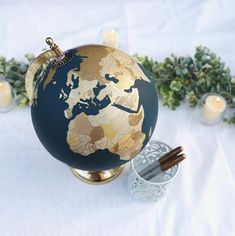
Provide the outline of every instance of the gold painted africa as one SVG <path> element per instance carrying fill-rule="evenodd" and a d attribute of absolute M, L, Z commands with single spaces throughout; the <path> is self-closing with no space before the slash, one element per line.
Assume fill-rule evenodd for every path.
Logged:
<path fill-rule="evenodd" d="M 136 80 L 143 80 L 148 83 L 151 82 L 142 71 L 136 62 L 130 57 L 119 50 L 101 46 L 93 46 L 85 46 L 77 49 L 76 55 L 83 58 L 79 69 L 73 69 L 68 72 L 66 85 L 71 88 L 65 99 L 65 93 L 62 88 L 59 97 L 67 103 L 67 107 L 64 111 L 65 118 L 69 120 L 67 135 L 66 139 L 71 151 L 86 156 L 94 153 L 98 150 L 108 149 L 112 154 L 118 154 L 121 160 L 128 160 L 134 157 L 142 148 L 146 135 L 151 135 L 142 132 L 142 127 L 145 115 L 143 106 L 140 103 L 139 92 L 135 85 Z M 78 113 L 79 110 L 83 112 Z"/>

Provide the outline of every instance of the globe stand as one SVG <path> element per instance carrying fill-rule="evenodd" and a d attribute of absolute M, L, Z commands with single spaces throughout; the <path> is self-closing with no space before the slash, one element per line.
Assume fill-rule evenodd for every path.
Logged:
<path fill-rule="evenodd" d="M 107 170 L 99 171 L 93 171 L 95 172 L 90 171 L 86 171 L 78 169 L 72 168 L 72 171 L 75 175 L 77 177 L 81 180 L 87 183 L 94 184 L 101 184 L 106 183 L 114 179 L 121 173 L 124 168 L 124 165 L 119 166 L 119 167 Z"/>

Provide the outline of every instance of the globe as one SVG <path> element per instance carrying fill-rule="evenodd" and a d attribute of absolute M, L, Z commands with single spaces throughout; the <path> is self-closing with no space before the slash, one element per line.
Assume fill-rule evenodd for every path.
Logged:
<path fill-rule="evenodd" d="M 158 103 L 156 91 L 150 76 L 146 69 L 131 57 L 125 53 L 117 49 L 101 45 L 86 45 L 69 50 L 65 52 L 65 56 L 62 60 L 53 59 L 46 67 L 41 78 L 37 80 L 34 89 L 32 100 L 31 112 L 32 120 L 35 130 L 41 142 L 51 155 L 73 168 L 89 171 L 100 171 L 115 168 L 125 163 L 136 156 L 144 147 L 148 142 L 151 137 L 155 127 L 158 111 Z"/>

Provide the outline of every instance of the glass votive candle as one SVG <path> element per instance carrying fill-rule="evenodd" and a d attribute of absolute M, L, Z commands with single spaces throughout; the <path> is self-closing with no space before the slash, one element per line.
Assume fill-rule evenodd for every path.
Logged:
<path fill-rule="evenodd" d="M 135 158 L 131 160 L 131 172 L 128 177 L 128 188 L 131 194 L 135 199 L 148 203 L 153 203 L 158 201 L 163 198 L 166 194 L 170 184 L 177 174 L 179 169 L 179 165 L 176 165 L 164 172 L 163 172 L 149 180 L 144 179 L 139 173 L 146 167 L 152 164 L 161 157 L 165 154 L 172 150 L 172 148 L 166 144 L 162 142 L 151 140 L 146 146 Z"/>
<path fill-rule="evenodd" d="M 107 46 L 115 48 L 118 48 L 119 46 L 119 33 L 117 29 L 115 28 L 103 28 L 100 33 L 99 36 L 99 43 L 100 43 Z"/>
<path fill-rule="evenodd" d="M 197 105 L 196 111 L 199 119 L 202 122 L 209 125 L 214 125 L 221 121 L 223 118 L 226 110 L 227 104 L 225 99 L 220 95 L 216 93 L 207 93 L 200 99 Z"/>
<path fill-rule="evenodd" d="M 0 112 L 6 112 L 12 109 L 15 105 L 15 93 L 13 89 L 7 80 L 2 76 L 0 76 Z"/>

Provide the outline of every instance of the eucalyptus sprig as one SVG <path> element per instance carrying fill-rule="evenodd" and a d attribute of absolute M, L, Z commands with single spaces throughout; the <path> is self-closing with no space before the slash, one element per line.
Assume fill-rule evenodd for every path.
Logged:
<path fill-rule="evenodd" d="M 4 57 L 0 57 L 0 74 L 3 75 L 15 90 L 17 97 L 17 103 L 19 107 L 24 107 L 28 105 L 29 101 L 26 93 L 25 86 L 25 75 L 30 64 L 34 57 L 33 55 L 29 54 L 28 54 L 24 57 L 26 58 L 26 62 L 18 61 L 13 58 L 13 59 L 8 60 Z"/>
<path fill-rule="evenodd" d="M 206 93 L 215 92 L 223 96 L 231 109 L 235 108 L 235 77 L 232 76 L 230 71 L 216 54 L 212 52 L 206 47 L 198 46 L 193 57 L 188 56 L 180 57 L 173 55 L 169 57 L 165 58 L 163 62 L 155 61 L 147 56 L 143 57 L 137 55 L 137 59 L 150 71 L 155 82 L 156 87 L 160 93 L 164 104 L 174 110 L 184 101 L 188 103 L 189 106 L 194 107 L 202 96 Z M 235 112 L 234 116 L 226 119 L 230 123 L 235 124 Z"/>
<path fill-rule="evenodd" d="M 25 82 L 25 76 L 29 66 L 33 60 L 35 58 L 33 54 L 26 54 L 25 56 L 25 60 L 23 61 L 17 61 L 17 60 L 13 58 L 9 60 L 8 60 L 4 57 L 0 57 L 0 75 L 3 75 L 6 79 L 11 85 L 14 89 L 16 93 L 17 106 L 22 108 L 29 105 L 29 101 L 28 97 L 26 93 Z M 40 76 L 42 71 L 45 67 L 45 65 L 43 65 L 37 72 L 35 76 L 37 77 Z"/>

